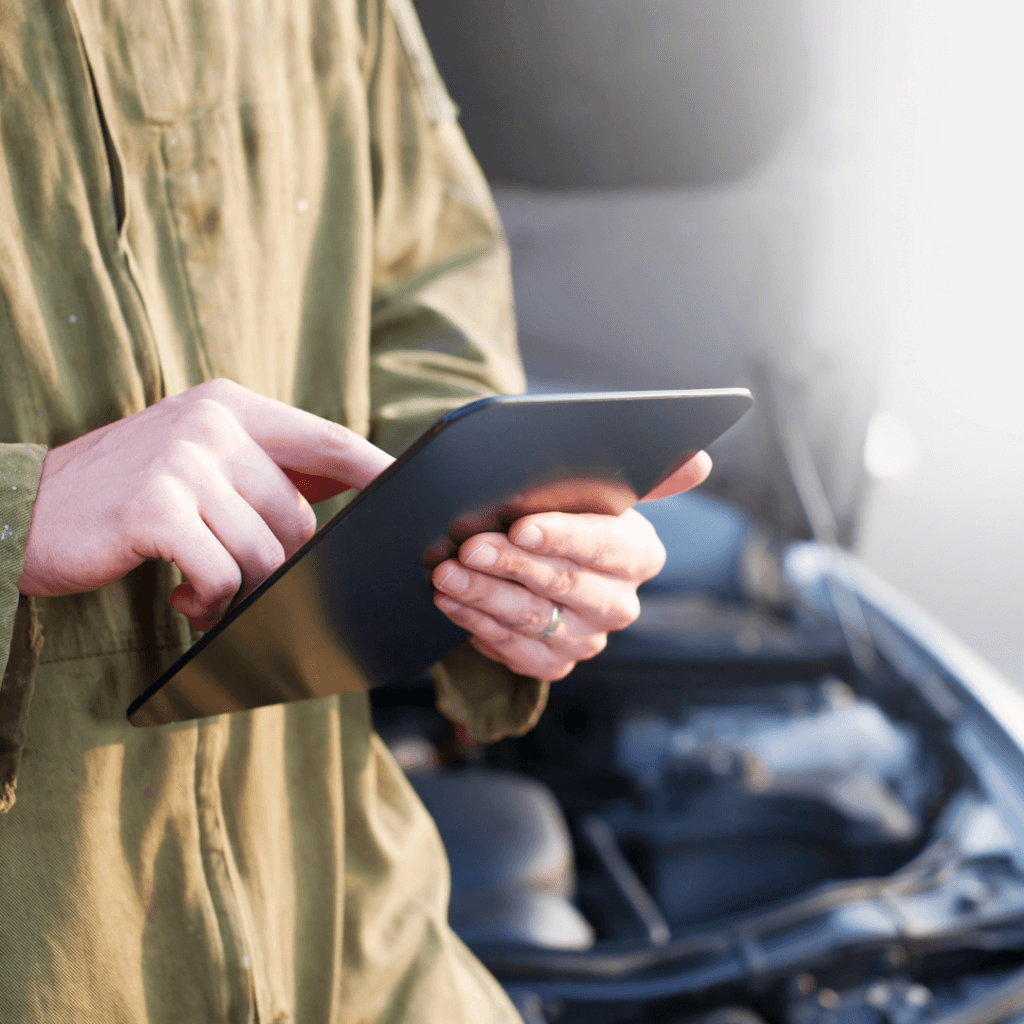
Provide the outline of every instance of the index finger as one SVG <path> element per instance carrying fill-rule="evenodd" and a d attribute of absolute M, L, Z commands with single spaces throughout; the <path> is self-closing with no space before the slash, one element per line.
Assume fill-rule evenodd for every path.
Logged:
<path fill-rule="evenodd" d="M 631 509 L 619 516 L 558 512 L 540 513 L 524 517 L 510 527 L 508 537 L 516 546 L 540 555 L 563 558 L 606 575 L 632 580 L 646 580 L 657 574 L 664 563 L 665 551 L 653 527 L 644 517 Z"/>
<path fill-rule="evenodd" d="M 348 428 L 305 411 L 261 395 L 228 381 L 215 381 L 216 389 L 210 396 L 225 406 L 254 441 L 283 469 L 290 470 L 299 476 L 327 478 L 342 485 L 337 491 L 349 487 L 363 488 L 394 461 L 393 457 Z"/>

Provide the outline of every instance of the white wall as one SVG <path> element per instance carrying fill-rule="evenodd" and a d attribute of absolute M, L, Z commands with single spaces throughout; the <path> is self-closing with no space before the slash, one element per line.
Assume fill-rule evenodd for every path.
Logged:
<path fill-rule="evenodd" d="M 875 186 L 865 241 L 871 243 L 882 282 L 888 347 L 882 402 L 915 429 L 921 454 L 917 469 L 905 477 L 879 485 L 871 499 L 859 549 L 864 560 L 942 620 L 990 661 L 1024 686 L 1024 140 L 1024 64 L 1019 53 L 1024 32 L 1024 6 L 1012 0 L 903 0 L 891 6 L 886 33 L 886 64 L 892 103 L 873 144 L 871 163 Z"/>

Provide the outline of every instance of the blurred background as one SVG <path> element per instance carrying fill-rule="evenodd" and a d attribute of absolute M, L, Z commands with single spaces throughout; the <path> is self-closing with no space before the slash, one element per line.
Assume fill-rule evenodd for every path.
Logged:
<path fill-rule="evenodd" d="M 419 15 L 467 136 L 492 183 L 512 249 L 521 340 L 531 390 L 751 386 L 758 410 L 712 450 L 717 467 L 705 490 L 743 506 L 782 537 L 835 537 L 1019 684 L 1024 685 L 1024 400 L 1024 318 L 1021 313 L 1024 153 L 1020 129 L 1024 68 L 1017 56 L 1024 9 L 1009 0 L 861 0 L 717 0 L 713 3 L 569 0 L 415 0 Z"/>
<path fill-rule="evenodd" d="M 903 4 L 887 35 L 896 108 L 887 139 L 875 143 L 874 160 L 882 168 L 890 160 L 892 205 L 892 231 L 879 224 L 878 250 L 891 246 L 891 287 L 883 307 L 888 336 L 881 365 L 881 403 L 911 426 L 918 441 L 919 459 L 907 474 L 876 486 L 868 499 L 858 548 L 865 561 L 938 617 L 1018 684 L 1024 684 L 1024 433 L 1024 318 L 1021 307 L 1021 283 L 1024 278 L 1024 143 L 1021 130 L 1024 72 L 1014 40 L 1024 31 L 1024 7 L 1002 0 L 966 5 L 951 0 Z"/>

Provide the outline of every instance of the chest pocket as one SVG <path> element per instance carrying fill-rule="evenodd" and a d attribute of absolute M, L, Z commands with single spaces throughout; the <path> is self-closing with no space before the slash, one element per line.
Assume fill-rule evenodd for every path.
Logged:
<path fill-rule="evenodd" d="M 294 141 L 282 98 L 262 97 L 181 119 L 161 131 L 170 232 L 187 292 L 182 316 L 191 320 L 191 330 L 181 332 L 191 340 L 189 385 L 214 376 L 227 376 L 264 393 L 274 394 L 287 361 L 286 355 L 299 315 L 301 251 L 306 243 L 300 211 L 305 182 L 294 155 Z"/>
<path fill-rule="evenodd" d="M 114 31 L 125 74 L 132 79 L 138 99 L 141 118 L 154 123 L 165 123 L 197 114 L 228 101 L 233 92 L 232 83 L 239 56 L 237 34 L 232 23 L 229 5 L 221 0 L 126 0 L 120 3 L 115 1 L 108 16 L 108 28 Z"/>
<path fill-rule="evenodd" d="M 107 39 L 116 38 L 119 90 L 129 121 L 158 151 L 146 172 L 146 192 L 136 204 L 158 219 L 154 289 L 172 295 L 171 310 L 176 332 L 174 368 L 165 367 L 168 391 L 177 391 L 214 376 L 227 376 L 264 393 L 286 398 L 302 297 L 301 272 L 312 236 L 322 152 L 318 151 L 319 104 L 310 55 L 311 18 L 306 4 L 257 4 L 227 0 L 115 0 L 107 17 Z"/>

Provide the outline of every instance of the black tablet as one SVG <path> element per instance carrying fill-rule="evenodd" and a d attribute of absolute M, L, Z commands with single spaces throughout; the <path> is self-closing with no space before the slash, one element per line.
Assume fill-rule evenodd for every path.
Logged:
<path fill-rule="evenodd" d="M 151 726 L 409 680 L 461 642 L 466 634 L 435 608 L 430 580 L 431 569 L 474 533 L 505 529 L 521 515 L 550 510 L 620 514 L 733 424 L 753 403 L 746 389 L 713 390 L 493 397 L 472 403 L 445 416 L 130 705 L 127 715 L 132 725 Z"/>

